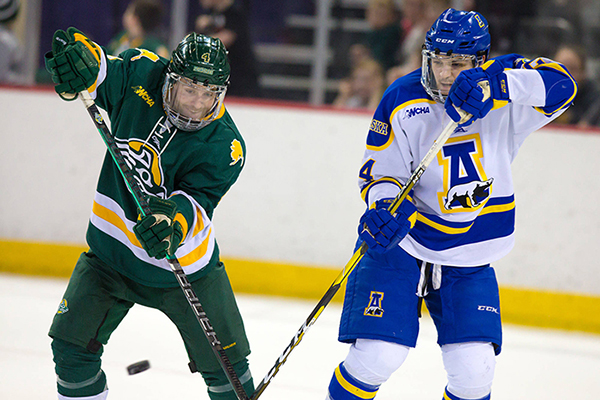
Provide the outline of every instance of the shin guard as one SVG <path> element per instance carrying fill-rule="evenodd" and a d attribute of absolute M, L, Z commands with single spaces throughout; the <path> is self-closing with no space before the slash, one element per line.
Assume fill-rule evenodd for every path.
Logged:
<path fill-rule="evenodd" d="M 83 397 L 93 399 L 101 399 L 106 398 L 107 388 L 107 382 L 105 374 L 101 369 L 101 352 L 95 353 L 90 352 L 86 348 L 55 338 L 52 342 L 52 349 L 54 357 L 55 369 L 57 376 L 57 387 L 59 398 L 79 398 Z"/>
<path fill-rule="evenodd" d="M 207 385 L 208 394 L 211 400 L 238 400 L 237 396 L 233 388 L 223 370 L 221 370 L 214 372 L 209 372 L 201 373 Z M 233 367 L 247 395 L 250 396 L 254 391 L 254 385 L 251 373 L 249 369 L 247 359 L 246 359 L 234 364 Z"/>

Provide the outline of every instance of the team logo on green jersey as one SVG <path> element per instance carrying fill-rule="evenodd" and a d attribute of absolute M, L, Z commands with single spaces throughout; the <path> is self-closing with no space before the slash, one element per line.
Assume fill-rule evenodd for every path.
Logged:
<path fill-rule="evenodd" d="M 58 309 L 57 314 L 63 314 L 69 311 L 67 304 L 67 300 L 65 299 L 63 299 L 60 304 Z"/>
<path fill-rule="evenodd" d="M 234 165 L 239 161 L 241 160 L 241 165 L 243 165 L 244 158 L 242 145 L 241 144 L 239 140 L 235 139 L 231 142 L 230 148 L 231 150 L 230 156 L 231 154 L 232 161 L 229 165 Z"/>
<path fill-rule="evenodd" d="M 115 138 L 115 141 L 121 152 L 127 165 L 134 173 L 134 179 L 138 182 L 145 192 L 165 199 L 167 192 L 164 186 L 164 175 L 160 161 L 158 149 L 152 145 L 152 136 L 147 142 L 140 139 L 125 139 Z M 158 135 L 156 131 L 152 133 Z"/>

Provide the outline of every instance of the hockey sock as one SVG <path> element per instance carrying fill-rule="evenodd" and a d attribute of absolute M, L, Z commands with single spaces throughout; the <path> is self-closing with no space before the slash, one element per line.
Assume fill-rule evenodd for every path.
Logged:
<path fill-rule="evenodd" d="M 352 400 L 373 399 L 378 391 L 380 385 L 370 385 L 359 381 L 350 375 L 341 363 L 335 370 L 328 389 L 330 398 L 334 400 Z"/>
<path fill-rule="evenodd" d="M 233 388 L 223 370 L 212 372 L 204 372 L 202 375 L 207 385 L 208 394 L 211 400 L 238 400 Z M 250 396 L 254 391 L 254 386 L 252 376 L 248 366 L 248 361 L 245 359 L 232 365 L 247 395 Z"/>
<path fill-rule="evenodd" d="M 102 352 L 93 353 L 81 346 L 70 343 L 60 339 L 54 338 L 52 342 L 52 349 L 54 357 L 55 369 L 57 376 L 57 386 L 59 397 L 65 398 L 78 397 L 86 397 L 102 399 L 103 392 L 107 392 L 107 382 L 105 374 L 101 369 L 101 361 L 100 359 Z"/>
<path fill-rule="evenodd" d="M 444 392 L 443 400 L 468 400 L 457 396 L 456 396 L 449 392 L 447 386 Z M 491 398 L 491 394 L 489 394 L 487 396 L 477 399 L 474 400 L 490 400 Z"/>

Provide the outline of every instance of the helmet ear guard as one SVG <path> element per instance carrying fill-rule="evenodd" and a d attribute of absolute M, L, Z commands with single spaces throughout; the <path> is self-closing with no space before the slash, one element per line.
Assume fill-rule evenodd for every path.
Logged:
<path fill-rule="evenodd" d="M 431 67 L 431 60 L 439 56 L 452 57 L 458 59 L 472 59 L 474 67 L 481 66 L 488 58 L 491 41 L 487 20 L 480 14 L 473 11 L 469 12 L 461 11 L 450 8 L 441 14 L 428 31 L 423 45 L 422 56 L 423 60 L 422 67 L 421 83 L 429 95 L 438 102 L 444 103 L 446 97 L 437 86 Z"/>

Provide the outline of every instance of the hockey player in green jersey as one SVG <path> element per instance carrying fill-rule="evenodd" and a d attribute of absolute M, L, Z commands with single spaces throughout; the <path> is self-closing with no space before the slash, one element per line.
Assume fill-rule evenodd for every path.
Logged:
<path fill-rule="evenodd" d="M 167 60 L 147 50 L 129 49 L 115 58 L 74 28 L 55 33 L 51 52 L 45 55 L 46 66 L 52 75 L 56 91 L 64 100 L 74 100 L 79 92 L 87 90 L 98 105 L 107 112 L 115 140 L 136 179 L 149 198 L 152 213 L 141 218 L 134 200 L 110 155 L 106 155 L 99 177 L 87 233 L 88 251 L 80 256 L 49 332 L 52 340 L 59 399 L 102 400 L 108 396 L 107 378 L 101 368 L 101 356 L 110 336 L 135 303 L 161 310 L 177 326 L 189 357 L 191 372 L 201 372 L 212 400 L 235 400 L 236 395 L 212 350 L 165 257 L 177 257 L 215 330 L 246 392 L 251 395 L 254 387 L 247 359 L 250 351 L 242 320 L 224 267 L 220 260 L 212 222 L 213 213 L 219 201 L 238 178 L 245 161 L 245 142 L 223 104 L 229 81 L 230 70 L 226 50 L 219 40 L 193 33 L 185 37 Z"/>

